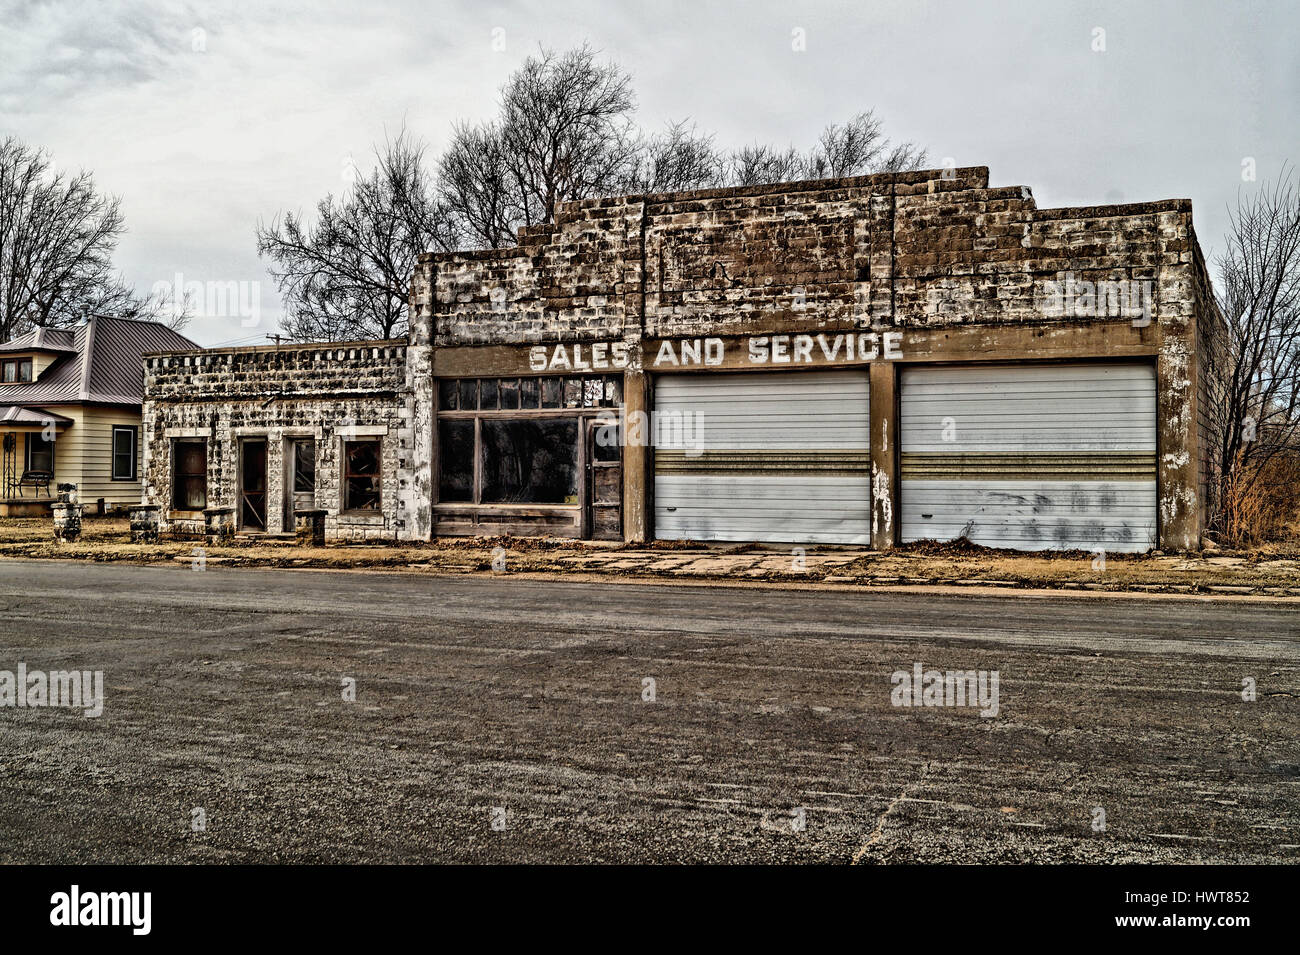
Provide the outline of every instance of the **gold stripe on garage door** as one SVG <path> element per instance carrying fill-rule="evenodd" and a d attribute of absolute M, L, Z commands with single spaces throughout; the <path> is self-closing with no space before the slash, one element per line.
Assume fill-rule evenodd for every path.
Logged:
<path fill-rule="evenodd" d="M 901 479 L 906 480 L 959 480 L 1014 481 L 1035 479 L 1061 481 L 1142 481 L 1155 479 L 1156 465 L 1154 453 L 1148 452 L 903 452 L 901 456 Z"/>
<path fill-rule="evenodd" d="M 657 450 L 655 454 L 655 473 L 659 475 L 682 474 L 725 474 L 780 475 L 807 473 L 825 476 L 870 474 L 870 451 L 821 450 L 763 451 L 719 450 L 694 452 L 677 450 Z"/>

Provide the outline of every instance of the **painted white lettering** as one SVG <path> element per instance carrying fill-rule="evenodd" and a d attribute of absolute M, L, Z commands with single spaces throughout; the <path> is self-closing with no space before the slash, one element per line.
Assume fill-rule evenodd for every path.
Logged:
<path fill-rule="evenodd" d="M 658 366 L 666 362 L 675 366 L 679 364 L 672 342 L 664 340 L 661 344 L 657 355 L 654 364 Z"/>
<path fill-rule="evenodd" d="M 827 340 L 825 334 L 818 334 L 817 339 L 823 354 L 828 361 L 835 361 L 843 342 L 844 336 L 841 334 L 835 336 L 833 340 L 834 344 L 833 348 L 828 347 Z"/>
<path fill-rule="evenodd" d="M 894 331 L 889 332 L 885 332 L 883 336 L 884 348 L 884 357 L 888 360 L 901 359 L 903 355 L 901 348 L 902 336 L 902 332 Z"/>
<path fill-rule="evenodd" d="M 698 338 L 692 341 L 683 341 L 681 345 L 681 361 L 683 365 L 699 365 L 701 362 L 701 342 Z"/>

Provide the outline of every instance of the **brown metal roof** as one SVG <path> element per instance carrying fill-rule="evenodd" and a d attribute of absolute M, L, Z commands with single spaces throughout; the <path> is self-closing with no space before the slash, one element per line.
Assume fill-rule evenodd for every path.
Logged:
<path fill-rule="evenodd" d="M 45 370 L 36 382 L 25 384 L 0 384 L 0 405 L 28 406 L 66 403 L 141 404 L 143 400 L 143 353 L 149 352 L 198 349 L 197 344 L 159 323 L 99 316 L 74 329 L 41 329 L 52 343 L 67 339 L 70 348 L 53 349 L 66 352 Z M 13 346 L 25 341 L 27 345 L 5 350 L 14 351 L 53 350 L 35 344 L 31 334 L 7 344 Z M 50 336 L 51 331 L 64 334 Z"/>
<path fill-rule="evenodd" d="M 0 406 L 0 425 L 45 427 L 52 423 L 57 427 L 73 424 L 71 419 L 46 411 L 39 411 L 28 408 L 15 406 Z"/>
<path fill-rule="evenodd" d="M 70 329 L 38 327 L 32 332 L 0 345 L 0 352 L 22 352 L 35 351 L 56 353 L 76 351 L 75 332 Z"/>

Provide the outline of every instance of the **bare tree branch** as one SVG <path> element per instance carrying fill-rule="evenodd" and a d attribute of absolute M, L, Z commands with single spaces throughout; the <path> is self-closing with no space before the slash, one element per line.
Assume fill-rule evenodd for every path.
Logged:
<path fill-rule="evenodd" d="M 309 222 L 290 212 L 257 229 L 259 254 L 272 260 L 271 272 L 287 308 L 284 331 L 296 340 L 385 339 L 405 335 L 408 288 L 420 253 L 454 248 L 449 213 L 438 200 L 424 164 L 425 147 L 402 131 L 376 152 L 376 168 L 341 197 L 328 195 L 317 204 L 315 222 Z"/>

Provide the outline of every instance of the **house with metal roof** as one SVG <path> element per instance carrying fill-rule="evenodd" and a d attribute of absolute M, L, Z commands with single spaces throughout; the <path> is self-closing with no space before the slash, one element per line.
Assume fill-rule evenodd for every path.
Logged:
<path fill-rule="evenodd" d="M 195 343 L 160 323 L 98 316 L 73 329 L 39 328 L 0 346 L 0 516 L 44 515 L 59 483 L 77 484 L 79 499 L 93 509 L 101 501 L 106 509 L 140 502 L 140 436 L 143 389 L 143 353 L 167 349 L 194 349 Z"/>

